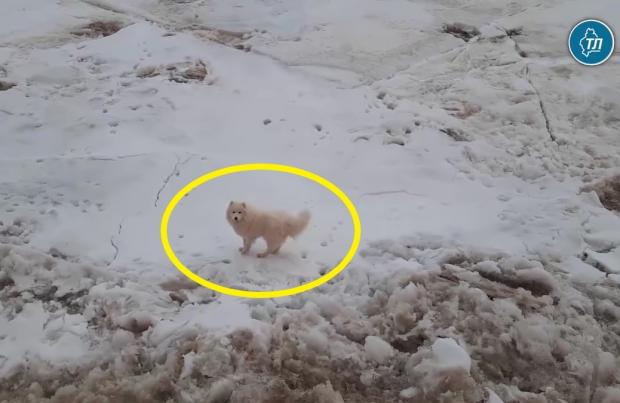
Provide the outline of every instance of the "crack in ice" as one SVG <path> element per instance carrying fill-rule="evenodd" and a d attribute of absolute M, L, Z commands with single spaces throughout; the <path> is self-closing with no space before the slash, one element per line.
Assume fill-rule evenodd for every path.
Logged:
<path fill-rule="evenodd" d="M 545 121 L 545 126 L 550 138 L 554 142 L 556 142 L 556 138 L 553 132 L 547 112 L 544 103 L 540 94 L 537 88 L 530 77 L 529 71 L 529 67 L 528 63 L 525 63 L 524 70 L 524 77 L 527 81 L 535 93 L 538 99 L 541 112 Z M 518 43 L 508 32 L 505 28 L 499 28 L 504 31 L 509 39 L 513 42 L 515 50 L 519 56 L 524 57 L 526 56 L 524 51 L 521 48 Z"/>
<path fill-rule="evenodd" d="M 112 235 L 110 239 L 110 243 L 114 250 L 114 254 L 112 258 L 112 259 L 108 265 L 110 265 L 115 262 L 119 254 L 119 246 L 115 243 L 114 239 L 114 235 Z M 120 236 L 123 227 L 123 223 L 124 219 L 119 223 L 117 231 L 117 236 Z"/>
<path fill-rule="evenodd" d="M 556 142 L 556 138 L 553 133 L 548 115 L 544 104 L 541 96 L 538 90 L 531 80 L 529 72 L 529 66 L 527 63 L 524 68 L 524 74 L 525 78 L 528 82 L 534 91 L 539 101 L 539 105 L 545 122 L 546 129 L 549 135 L 550 139 L 554 142 Z"/>
<path fill-rule="evenodd" d="M 156 195 L 156 200 L 155 198 L 154 206 L 157 207 L 160 199 L 161 194 L 167 186 L 169 182 L 172 178 L 178 171 L 179 168 L 183 165 L 187 163 L 192 157 L 191 155 L 188 157 L 183 161 L 182 162 L 178 156 L 176 156 L 176 160 L 177 160 L 173 167 L 172 171 L 170 173 L 164 180 L 162 185 L 159 189 Z"/>

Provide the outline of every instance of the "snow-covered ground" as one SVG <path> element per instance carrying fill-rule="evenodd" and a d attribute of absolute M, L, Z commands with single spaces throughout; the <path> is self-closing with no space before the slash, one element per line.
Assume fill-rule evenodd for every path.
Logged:
<path fill-rule="evenodd" d="M 298 0 L 4 0 L 0 16 L 0 402 L 463 402 L 620 402 L 620 214 L 586 187 L 620 172 L 620 59 L 617 54 L 602 66 L 587 69 L 570 59 L 565 38 L 573 24 L 584 17 L 600 17 L 620 30 L 620 6 L 616 1 Z M 317 173 L 339 186 L 357 206 L 363 227 L 360 251 L 340 277 L 308 293 L 274 300 L 248 300 L 219 295 L 184 278 L 165 257 L 159 237 L 160 218 L 167 203 L 187 182 L 216 168 L 250 162 L 289 164 Z M 318 277 L 342 258 L 353 234 L 347 211 L 329 191 L 302 178 L 263 172 L 220 178 L 193 191 L 175 210 L 170 227 L 171 242 L 180 259 L 203 277 L 229 287 L 263 290 L 291 287 Z M 275 256 L 257 260 L 258 243 L 249 257 L 239 255 L 240 240 L 228 226 L 223 216 L 228 200 L 245 200 L 266 208 L 313 211 L 309 229 Z"/>

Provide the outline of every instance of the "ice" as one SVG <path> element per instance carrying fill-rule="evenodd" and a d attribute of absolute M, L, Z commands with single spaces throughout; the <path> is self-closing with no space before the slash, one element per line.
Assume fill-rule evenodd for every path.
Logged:
<path fill-rule="evenodd" d="M 416 388 L 412 387 L 405 389 L 400 392 L 400 397 L 407 399 L 414 398 L 417 393 L 417 392 Z"/>
<path fill-rule="evenodd" d="M 217 380 L 210 388 L 205 402 L 212 403 L 224 403 L 229 401 L 230 397 L 233 392 L 234 387 L 234 383 L 227 379 Z"/>
<path fill-rule="evenodd" d="M 369 359 L 381 364 L 386 363 L 389 359 L 394 353 L 393 348 L 386 342 L 380 338 L 375 336 L 367 336 L 365 340 L 364 347 L 366 354 Z"/>
<path fill-rule="evenodd" d="M 438 366 L 442 368 L 462 368 L 468 372 L 470 371 L 471 364 L 471 360 L 468 353 L 452 339 L 446 338 L 440 338 L 434 342 L 431 348 Z"/>
<path fill-rule="evenodd" d="M 587 256 L 588 260 L 594 264 L 600 265 L 601 269 L 608 273 L 620 273 L 620 248 L 615 248 L 605 253 L 599 253 L 589 250 L 583 251 Z"/>
<path fill-rule="evenodd" d="M 488 390 L 487 388 L 489 395 L 487 402 L 488 403 L 504 403 L 503 401 L 496 393 L 489 389 Z"/>

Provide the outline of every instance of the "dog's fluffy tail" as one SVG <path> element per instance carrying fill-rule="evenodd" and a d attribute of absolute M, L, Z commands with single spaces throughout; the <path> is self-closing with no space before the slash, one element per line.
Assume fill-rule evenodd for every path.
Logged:
<path fill-rule="evenodd" d="M 310 212 L 308 210 L 304 210 L 295 217 L 289 222 L 287 224 L 288 236 L 295 238 L 304 231 L 308 224 L 311 216 Z"/>

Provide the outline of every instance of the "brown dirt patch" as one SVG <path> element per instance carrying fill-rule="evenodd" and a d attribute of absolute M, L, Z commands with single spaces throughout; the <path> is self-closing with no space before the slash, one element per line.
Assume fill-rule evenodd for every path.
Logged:
<path fill-rule="evenodd" d="M 91 38 L 106 37 L 111 35 L 117 32 L 125 26 L 117 21 L 95 21 L 73 31 L 72 34 L 77 36 Z"/>

